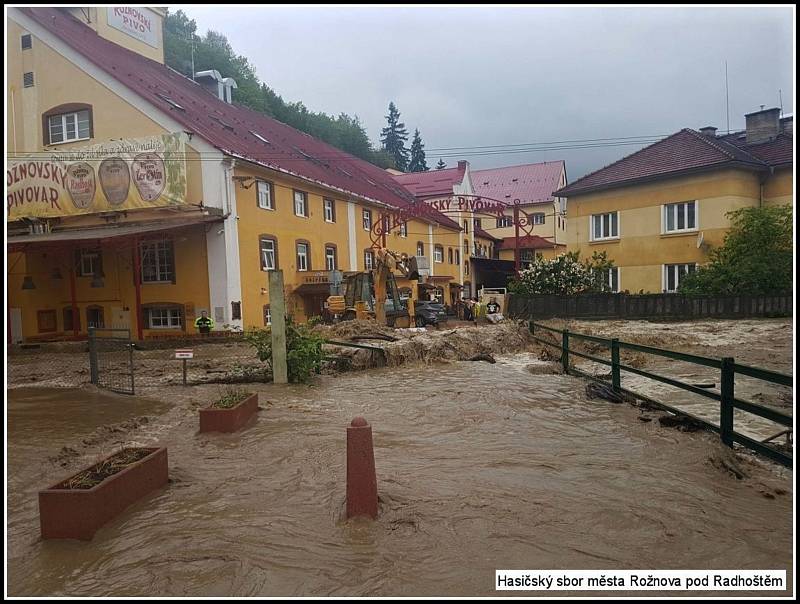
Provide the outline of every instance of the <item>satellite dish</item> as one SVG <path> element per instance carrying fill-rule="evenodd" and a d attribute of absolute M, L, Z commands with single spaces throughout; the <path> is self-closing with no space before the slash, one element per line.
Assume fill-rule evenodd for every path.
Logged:
<path fill-rule="evenodd" d="M 702 247 L 704 242 L 704 232 L 700 232 L 698 235 L 697 240 L 697 247 L 698 249 Z"/>

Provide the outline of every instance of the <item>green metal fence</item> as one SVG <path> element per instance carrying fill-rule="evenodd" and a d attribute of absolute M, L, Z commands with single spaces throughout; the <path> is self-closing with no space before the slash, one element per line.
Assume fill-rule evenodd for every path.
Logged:
<path fill-rule="evenodd" d="M 734 358 L 715 359 L 637 344 L 556 329 L 530 320 L 529 329 L 535 341 L 561 349 L 561 363 L 565 373 L 570 373 L 597 380 L 597 377 L 569 366 L 571 356 L 575 356 L 611 367 L 611 379 L 614 390 L 636 396 L 672 413 L 685 415 L 702 424 L 708 429 L 718 433 L 723 443 L 732 448 L 734 441 L 789 467 L 793 467 L 793 456 L 737 432 L 734 428 L 734 409 L 738 409 L 777 423 L 789 429 L 794 425 L 792 417 L 761 405 L 735 397 L 735 376 L 738 374 L 780 385 L 793 387 L 793 379 L 791 375 L 735 363 Z M 670 385 L 719 402 L 720 406 L 720 417 L 719 426 L 656 400 L 621 387 L 621 370 Z M 672 378 L 635 368 L 620 362 L 621 349 L 636 351 L 714 368 L 720 370 L 720 392 L 716 393 Z M 606 346 L 610 351 L 610 360 L 586 354 L 570 348 L 570 339 L 585 340 Z M 561 336 L 561 344 L 536 336 L 536 328 Z"/>

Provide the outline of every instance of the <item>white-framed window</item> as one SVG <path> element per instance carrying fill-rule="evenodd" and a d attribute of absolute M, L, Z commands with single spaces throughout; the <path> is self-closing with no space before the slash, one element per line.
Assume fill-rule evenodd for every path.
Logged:
<path fill-rule="evenodd" d="M 686 275 L 694 272 L 696 268 L 696 264 L 692 263 L 687 264 L 667 264 L 663 265 L 663 288 L 664 292 L 671 293 L 677 291 L 681 281 Z"/>
<path fill-rule="evenodd" d="M 323 200 L 324 218 L 325 222 L 334 223 L 335 221 L 335 203 L 333 199 L 328 198 L 324 198 Z"/>
<path fill-rule="evenodd" d="M 511 227 L 513 224 L 513 218 L 510 216 L 504 216 L 496 219 L 496 227 L 498 228 Z"/>
<path fill-rule="evenodd" d="M 663 205 L 662 224 L 662 233 L 670 233 L 686 231 L 693 231 L 697 229 L 697 201 L 688 201 L 684 202 L 667 204 Z"/>
<path fill-rule="evenodd" d="M 141 264 L 142 282 L 174 282 L 175 278 L 175 268 L 173 244 L 171 240 L 163 240 L 142 243 L 140 248 L 141 258 Z"/>
<path fill-rule="evenodd" d="M 257 183 L 257 199 L 258 207 L 263 209 L 274 210 L 273 200 L 272 183 L 259 180 Z"/>
<path fill-rule="evenodd" d="M 539 212 L 531 214 L 532 224 L 537 225 L 544 225 L 545 223 L 545 214 L 543 212 Z"/>
<path fill-rule="evenodd" d="M 367 231 L 371 230 L 372 226 L 372 215 L 371 210 L 365 209 L 362 212 L 362 225 L 363 229 Z"/>
<path fill-rule="evenodd" d="M 619 267 L 613 267 L 603 271 L 603 278 L 604 284 L 610 292 L 614 293 L 618 293 L 620 291 L 619 286 Z"/>
<path fill-rule="evenodd" d="M 304 243 L 297 243 L 296 247 L 297 263 L 296 271 L 305 271 L 309 270 L 309 248 L 308 244 Z"/>
<path fill-rule="evenodd" d="M 419 256 L 424 256 L 424 245 L 421 241 L 417 243 L 416 251 L 416 255 Z"/>
<path fill-rule="evenodd" d="M 83 249 L 80 251 L 79 264 L 79 276 L 94 276 L 101 268 L 101 254 L 99 250 L 95 249 Z"/>
<path fill-rule="evenodd" d="M 181 309 L 177 307 L 154 307 L 149 309 L 149 328 L 154 329 L 181 329 L 183 321 Z"/>
<path fill-rule="evenodd" d="M 276 263 L 276 241 L 273 239 L 262 237 L 260 240 L 260 248 L 261 270 L 264 271 L 274 270 L 277 268 Z"/>
<path fill-rule="evenodd" d="M 444 260 L 444 256 L 443 247 L 439 245 L 435 245 L 437 246 L 434 246 L 434 262 L 439 263 L 443 263 Z"/>
<path fill-rule="evenodd" d="M 270 305 L 268 304 L 263 306 L 263 315 L 264 325 L 266 326 L 270 326 L 271 324 L 271 312 Z"/>
<path fill-rule="evenodd" d="M 364 262 L 365 270 L 372 270 L 374 265 L 374 253 L 370 250 L 366 250 L 364 253 Z"/>
<path fill-rule="evenodd" d="M 611 213 L 597 214 L 592 215 L 590 219 L 590 228 L 591 240 L 594 241 L 619 238 L 619 221 L 618 212 L 609 212 Z"/>
<path fill-rule="evenodd" d="M 304 192 L 294 190 L 294 212 L 296 216 L 306 217 L 308 216 L 307 205 L 307 194 Z"/>
<path fill-rule="evenodd" d="M 326 246 L 325 249 L 326 271 L 332 271 L 336 270 L 336 247 L 332 246 Z"/>
<path fill-rule="evenodd" d="M 80 110 L 82 111 L 49 116 L 48 119 L 49 141 L 51 144 L 90 139 L 90 121 L 89 110 Z"/>
<path fill-rule="evenodd" d="M 400 225 L 400 229 L 399 233 L 401 237 L 406 238 L 408 235 L 408 231 L 407 224 L 408 223 L 404 222 Z"/>

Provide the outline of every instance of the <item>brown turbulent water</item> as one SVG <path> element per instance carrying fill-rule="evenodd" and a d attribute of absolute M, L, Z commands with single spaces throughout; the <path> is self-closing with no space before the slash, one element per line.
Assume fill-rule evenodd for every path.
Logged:
<path fill-rule="evenodd" d="M 249 427 L 234 435 L 198 435 L 196 409 L 220 394 L 219 386 L 170 387 L 143 393 L 161 401 L 69 391 L 18 389 L 8 393 L 8 595 L 119 596 L 304 596 L 506 595 L 494 591 L 494 569 L 787 569 L 792 580 L 792 473 L 751 459 L 737 460 L 750 476 L 740 481 L 711 461 L 727 454 L 710 434 L 689 434 L 638 421 L 636 408 L 584 398 L 584 381 L 571 377 L 531 374 L 524 366 L 537 362 L 529 355 L 514 355 L 493 364 L 464 362 L 379 370 L 322 378 L 312 386 L 257 386 L 263 410 Z M 40 540 L 36 492 L 121 445 L 158 443 L 168 446 L 171 483 L 135 505 L 98 532 L 92 542 Z M 345 426 L 355 415 L 364 415 L 373 426 L 381 510 L 378 521 L 342 521 L 345 482 Z M 95 427 L 144 415 L 154 419 L 97 444 Z M 72 447 L 75 456 L 57 457 L 63 446 Z"/>

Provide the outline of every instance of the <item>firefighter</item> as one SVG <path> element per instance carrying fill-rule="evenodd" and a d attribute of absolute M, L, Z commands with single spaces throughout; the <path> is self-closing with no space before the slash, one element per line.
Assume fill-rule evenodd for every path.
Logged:
<path fill-rule="evenodd" d="M 209 337 L 211 331 L 214 327 L 214 320 L 207 316 L 207 310 L 201 310 L 201 316 L 196 319 L 194 324 L 196 329 L 198 329 L 201 336 L 204 337 Z"/>

